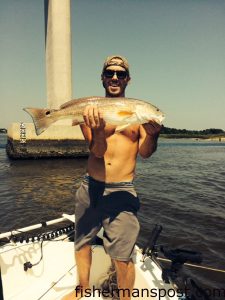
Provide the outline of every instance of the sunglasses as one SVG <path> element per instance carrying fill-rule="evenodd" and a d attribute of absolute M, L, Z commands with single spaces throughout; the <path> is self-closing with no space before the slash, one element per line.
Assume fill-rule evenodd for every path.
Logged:
<path fill-rule="evenodd" d="M 128 75 L 126 71 L 119 71 L 109 70 L 105 70 L 103 74 L 106 78 L 113 78 L 113 77 L 116 73 L 117 78 L 120 79 L 125 79 L 127 76 Z"/>

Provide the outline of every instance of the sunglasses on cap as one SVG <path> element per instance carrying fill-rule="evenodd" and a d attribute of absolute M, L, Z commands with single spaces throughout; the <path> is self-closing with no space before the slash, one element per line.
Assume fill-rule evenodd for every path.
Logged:
<path fill-rule="evenodd" d="M 128 75 L 126 71 L 119 71 L 109 70 L 105 70 L 103 73 L 103 75 L 107 78 L 113 78 L 113 77 L 116 73 L 117 78 L 120 79 L 125 79 Z"/>

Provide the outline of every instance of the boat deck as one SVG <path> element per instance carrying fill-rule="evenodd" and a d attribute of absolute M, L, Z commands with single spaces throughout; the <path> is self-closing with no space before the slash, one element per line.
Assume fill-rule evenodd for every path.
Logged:
<path fill-rule="evenodd" d="M 59 300 L 65 295 L 73 291 L 78 282 L 77 275 L 77 268 L 74 259 L 74 243 L 67 238 L 67 234 L 51 240 L 45 240 L 41 242 L 17 243 L 10 242 L 0 247 L 0 263 L 4 300 Z M 140 248 L 136 247 L 136 253 L 133 258 L 136 270 L 134 289 L 136 293 L 132 299 L 135 300 L 157 299 L 166 300 L 179 300 L 175 291 L 172 297 L 167 294 L 163 295 L 159 295 L 160 290 L 167 291 L 173 291 L 173 286 L 170 284 L 165 284 L 161 277 L 161 269 L 149 258 L 143 259 Z M 87 295 L 89 299 L 101 299 L 108 300 L 113 299 L 105 296 L 107 289 L 117 288 L 116 284 L 114 280 L 108 280 L 112 274 L 110 257 L 105 253 L 104 248 L 100 245 L 95 245 L 92 247 L 93 257 L 90 278 L 90 284 L 92 294 Z M 24 263 L 29 262 L 34 265 L 26 271 L 24 271 Z M 150 294 L 147 295 L 153 288 L 157 294 L 152 297 Z M 104 283 L 101 293 L 95 289 L 100 289 Z M 138 296 L 137 292 L 141 292 Z"/>

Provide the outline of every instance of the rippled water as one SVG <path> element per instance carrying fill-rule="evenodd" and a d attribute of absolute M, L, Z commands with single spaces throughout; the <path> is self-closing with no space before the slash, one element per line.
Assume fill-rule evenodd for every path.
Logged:
<path fill-rule="evenodd" d="M 135 184 L 142 204 L 139 216 L 141 224 L 141 230 L 138 242 L 142 247 L 149 236 L 154 224 L 159 223 L 164 227 L 159 240 L 160 244 L 192 250 L 201 251 L 204 258 L 203 265 L 225 270 L 225 143 L 219 142 L 193 141 L 187 140 L 160 140 L 157 152 L 148 160 L 138 159 Z M 64 212 L 72 214 L 74 209 L 73 196 L 75 191 L 78 186 L 85 171 L 86 159 L 53 159 L 31 160 L 8 160 L 5 150 L 6 135 L 0 135 L 0 202 L 1 206 L 0 215 L 0 232 L 7 231 L 14 228 L 28 225 L 57 217 Z M 194 270 L 190 268 L 185 271 L 195 277 L 205 287 L 225 289 L 225 273 L 202 270 Z"/>

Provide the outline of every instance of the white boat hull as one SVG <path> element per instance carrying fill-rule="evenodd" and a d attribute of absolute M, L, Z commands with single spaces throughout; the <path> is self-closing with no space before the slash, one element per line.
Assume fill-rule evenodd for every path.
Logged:
<path fill-rule="evenodd" d="M 73 290 L 78 283 L 77 275 L 77 268 L 74 259 L 74 243 L 61 238 L 61 241 L 52 240 L 43 242 L 43 258 L 40 263 L 24 272 L 24 263 L 30 261 L 33 265 L 40 260 L 41 254 L 41 242 L 17 244 L 9 243 L 0 247 L 0 261 L 4 300 L 58 300 L 68 293 Z M 156 299 L 171 299 L 175 300 L 178 299 L 176 292 L 171 284 L 165 284 L 161 278 L 161 269 L 149 258 L 143 259 L 140 249 L 136 246 L 136 253 L 133 258 L 136 270 L 136 276 L 132 299 Z M 86 297 L 89 299 L 113 299 L 103 297 L 104 294 L 99 295 L 99 292 L 94 290 L 98 288 L 107 276 L 107 273 L 111 265 L 111 259 L 105 252 L 102 246 L 93 245 L 93 261 L 91 270 L 90 285 L 92 288 L 92 296 Z"/>

